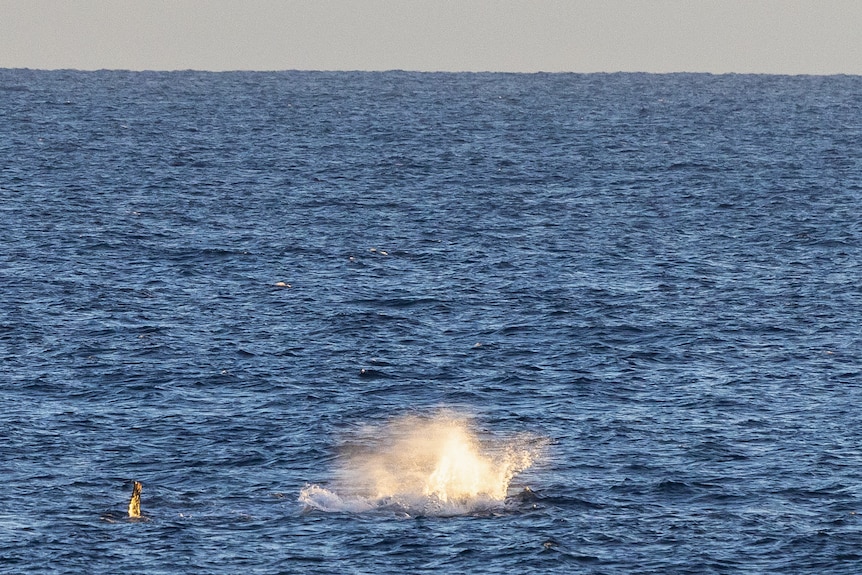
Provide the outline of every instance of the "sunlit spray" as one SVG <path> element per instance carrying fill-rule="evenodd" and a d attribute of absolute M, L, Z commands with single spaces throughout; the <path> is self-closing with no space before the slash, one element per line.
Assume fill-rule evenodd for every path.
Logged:
<path fill-rule="evenodd" d="M 339 451 L 334 478 L 330 489 L 311 484 L 302 490 L 299 500 L 309 507 L 326 511 L 348 511 L 359 512 L 390 507 L 413 514 L 459 514 L 502 507 L 513 477 L 533 464 L 540 455 L 544 442 L 534 436 L 520 435 L 507 438 L 480 436 L 467 416 L 445 411 L 431 417 L 403 416 L 382 425 L 364 427 L 350 437 Z"/>

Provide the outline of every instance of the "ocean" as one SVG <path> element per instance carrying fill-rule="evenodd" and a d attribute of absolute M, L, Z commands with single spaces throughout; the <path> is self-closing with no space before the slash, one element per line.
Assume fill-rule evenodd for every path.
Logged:
<path fill-rule="evenodd" d="M 862 568 L 862 77 L 675 74 L 537 74 L 369 72 L 94 72 L 4 70 L 0 77 L 0 573 L 328 573 L 849 574 Z M 133 481 L 142 482 L 141 518 L 126 513 Z"/>

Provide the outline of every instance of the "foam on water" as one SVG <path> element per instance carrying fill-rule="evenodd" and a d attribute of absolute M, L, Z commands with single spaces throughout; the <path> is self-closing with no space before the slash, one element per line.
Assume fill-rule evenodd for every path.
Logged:
<path fill-rule="evenodd" d="M 382 425 L 365 427 L 348 440 L 340 451 L 331 488 L 311 484 L 300 490 L 299 501 L 309 508 L 324 511 L 361 512 L 379 509 L 392 509 L 416 515 L 455 515 L 494 509 L 504 505 L 510 483 L 515 475 L 533 465 L 541 451 L 541 442 L 531 436 L 521 435 L 503 438 L 480 436 L 468 417 L 450 412 L 440 412 L 430 417 L 404 416 Z"/>

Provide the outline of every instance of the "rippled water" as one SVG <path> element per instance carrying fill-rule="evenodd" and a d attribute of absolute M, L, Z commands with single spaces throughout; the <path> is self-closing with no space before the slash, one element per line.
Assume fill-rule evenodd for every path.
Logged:
<path fill-rule="evenodd" d="M 542 75 L 367 73 L 151 73 L 0 70 L 0 571 L 12 573 L 406 573 L 858 573 L 862 565 L 862 429 L 860 355 L 862 351 L 862 78 L 680 75 Z M 432 419 L 443 410 L 468 423 L 467 449 L 496 470 L 514 437 L 531 461 L 512 470 L 502 499 L 458 490 L 463 505 L 439 512 L 444 490 L 407 482 L 387 491 L 357 471 L 356 457 L 385 461 L 388 477 L 410 476 L 414 467 L 392 453 L 417 453 L 394 422 Z M 142 521 L 124 517 L 133 478 L 143 483 Z M 441 458 L 420 468 L 439 479 Z"/>

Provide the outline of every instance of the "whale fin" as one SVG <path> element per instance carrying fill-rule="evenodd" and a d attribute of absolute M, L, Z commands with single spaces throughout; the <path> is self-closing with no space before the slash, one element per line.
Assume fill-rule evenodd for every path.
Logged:
<path fill-rule="evenodd" d="M 142 484 L 137 481 L 133 481 L 133 492 L 128 507 L 128 514 L 130 518 L 138 518 L 141 516 L 140 505 L 140 496 L 142 489 Z"/>

